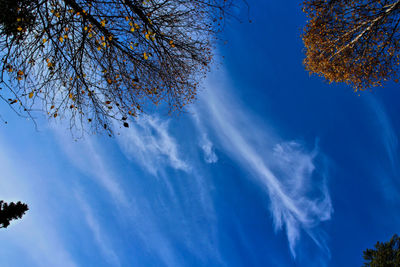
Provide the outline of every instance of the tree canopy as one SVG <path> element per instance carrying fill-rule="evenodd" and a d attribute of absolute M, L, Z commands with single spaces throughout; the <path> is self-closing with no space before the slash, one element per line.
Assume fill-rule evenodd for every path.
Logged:
<path fill-rule="evenodd" d="M 366 249 L 363 253 L 363 257 L 365 261 L 364 266 L 367 267 L 393 267 L 400 266 L 400 237 L 394 234 L 390 241 L 384 243 L 378 242 L 375 245 L 374 249 Z"/>
<path fill-rule="evenodd" d="M 380 85 L 385 81 L 391 79 L 397 81 L 397 70 L 399 63 L 399 46 L 400 0 L 305 0 L 303 9 L 309 19 L 304 30 L 303 39 L 306 51 L 306 57 L 304 61 L 307 70 L 325 77 L 330 82 L 344 82 L 351 85 L 357 90 L 363 90 L 370 87 Z"/>
<path fill-rule="evenodd" d="M 13 220 L 22 218 L 22 217 L 28 209 L 28 205 L 23 203 L 22 204 L 19 200 L 17 203 L 11 202 L 9 204 L 1 200 L 0 203 L 0 228 L 6 228 L 10 225 L 10 221 Z"/>
<path fill-rule="evenodd" d="M 0 97 L 8 103 L 19 114 L 31 117 L 34 110 L 44 110 L 50 118 L 64 117 L 70 120 L 71 128 L 84 128 L 88 123 L 93 131 L 103 128 L 111 134 L 110 121 L 116 120 L 128 128 L 127 118 L 138 115 L 151 109 L 157 105 L 164 105 L 170 113 L 180 111 L 195 99 L 200 77 L 204 76 L 212 59 L 212 51 L 215 33 L 221 29 L 228 7 L 232 4 L 230 0 L 35 0 L 0 0 L 0 45 L 1 69 L 0 86 L 9 89 L 0 91 Z"/>

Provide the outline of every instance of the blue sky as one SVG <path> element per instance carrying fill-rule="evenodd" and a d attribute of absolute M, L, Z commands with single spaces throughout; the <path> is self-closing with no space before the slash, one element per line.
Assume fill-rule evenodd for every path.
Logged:
<path fill-rule="evenodd" d="M 302 66 L 303 48 L 300 35 L 306 20 L 297 1 L 255 1 L 249 1 L 252 24 L 230 19 L 221 38 L 229 41 L 217 47 L 215 64 L 198 95 L 198 100 L 187 112 L 176 117 L 154 114 L 142 117 L 114 138 L 96 135 L 75 141 L 62 122 L 47 121 L 38 115 L 38 132 L 31 122 L 17 116 L 5 105 L 0 105 L 0 113 L 9 124 L 0 124 L 0 196 L 7 201 L 22 201 L 29 204 L 30 210 L 21 220 L 13 222 L 0 236 L 0 261 L 2 266 L 361 266 L 362 251 L 380 241 L 388 240 L 394 233 L 399 233 L 400 183 L 398 132 L 400 128 L 400 107 L 397 103 L 400 95 L 396 84 L 388 82 L 385 86 L 359 95 L 343 84 L 328 84 L 321 78 L 309 75 Z M 246 19 L 247 10 L 237 11 L 238 17 Z"/>

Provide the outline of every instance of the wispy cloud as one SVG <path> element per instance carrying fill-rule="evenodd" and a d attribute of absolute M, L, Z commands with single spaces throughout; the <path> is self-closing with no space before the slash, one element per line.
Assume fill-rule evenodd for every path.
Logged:
<path fill-rule="evenodd" d="M 169 128 L 169 120 L 162 120 L 155 116 L 145 116 L 138 119 L 121 135 L 117 136 L 118 145 L 128 159 L 142 167 L 150 174 L 156 177 L 160 183 L 153 189 L 159 191 L 156 202 L 148 200 L 149 196 L 135 196 L 147 199 L 138 210 L 136 225 L 136 233 L 148 247 L 155 251 L 166 266 L 178 266 L 182 265 L 180 254 L 171 243 L 180 244 L 201 259 L 214 257 L 218 259 L 218 253 L 212 243 L 216 243 L 213 221 L 215 217 L 212 200 L 207 189 L 209 185 L 205 185 L 205 177 L 201 177 L 201 171 L 197 169 L 198 165 L 193 156 L 182 153 L 183 145 L 178 142 Z M 197 216 L 205 216 L 211 225 L 198 225 L 196 221 L 191 225 L 187 216 L 200 211 L 205 213 Z M 168 168 L 181 171 L 182 180 L 178 181 L 167 172 Z M 210 146 L 209 160 L 216 162 L 218 158 L 212 156 L 213 151 L 210 144 L 203 143 L 206 139 L 202 139 L 200 144 Z M 163 212 L 168 209 L 168 216 L 160 216 L 159 211 Z M 167 233 L 163 230 L 168 225 L 170 225 Z M 141 220 L 146 217 L 146 221 Z"/>
<path fill-rule="evenodd" d="M 205 129 L 197 114 L 198 114 L 198 111 L 194 106 L 193 109 L 192 117 L 200 136 L 199 141 L 199 145 L 203 152 L 204 156 L 204 161 L 207 163 L 215 163 L 218 161 L 218 157 L 215 152 L 213 143 L 211 142 Z"/>
<path fill-rule="evenodd" d="M 65 133 L 57 129 L 53 129 L 57 140 L 58 140 L 59 146 L 68 158 L 78 169 L 89 177 L 96 180 L 111 196 L 119 205 L 126 206 L 130 204 L 126 193 L 120 183 L 121 181 L 116 173 L 112 171 L 109 162 L 112 160 L 103 152 L 102 152 L 94 137 L 88 137 L 84 140 L 81 140 L 77 142 L 73 142 L 69 133 Z"/>
<path fill-rule="evenodd" d="M 121 266 L 119 259 L 113 248 L 112 248 L 110 244 L 110 240 L 107 236 L 107 232 L 101 226 L 92 209 L 89 204 L 85 201 L 80 193 L 75 192 L 75 196 L 78 202 L 78 204 L 81 209 L 86 222 L 94 238 L 95 242 L 102 253 L 104 257 L 109 264 L 113 266 Z"/>
<path fill-rule="evenodd" d="M 312 231 L 323 221 L 329 220 L 333 211 L 326 183 L 326 170 L 316 170 L 315 159 L 319 154 L 318 147 L 309 152 L 299 142 L 291 141 L 287 142 L 280 140 L 262 120 L 254 115 L 232 96 L 232 87 L 228 94 L 225 87 L 229 87 L 228 83 L 221 78 L 221 72 L 217 78 L 208 82 L 206 93 L 202 95 L 199 107 L 199 120 L 211 130 L 220 142 L 226 154 L 230 156 L 259 183 L 267 193 L 271 201 L 270 206 L 276 231 L 285 227 L 292 255 L 296 256 L 295 247 L 299 239 L 302 230 L 308 233 L 318 246 L 327 251 L 324 241 Z"/>
<path fill-rule="evenodd" d="M 43 176 L 48 175 L 49 171 L 48 166 L 32 166 L 27 163 L 26 157 L 29 155 L 21 155 L 17 153 L 9 146 L 10 140 L 4 141 L 0 135 L 0 167 L 1 171 L 0 188 L 0 194 L 5 201 L 20 201 L 28 203 L 30 210 L 24 215 L 22 220 L 14 221 L 7 230 L 3 230 L 0 236 L 0 242 L 3 252 L 11 256 L 2 259 L 2 266 L 15 266 L 15 260 L 11 255 L 15 253 L 13 250 L 14 246 L 22 250 L 17 250 L 21 259 L 25 259 L 20 255 L 26 255 L 30 262 L 30 266 L 52 266 L 73 267 L 78 265 L 68 250 L 68 246 L 60 232 L 60 226 L 57 222 L 58 212 L 52 209 L 50 199 L 46 198 L 48 189 L 45 185 L 56 187 L 53 181 L 44 181 Z"/>
<path fill-rule="evenodd" d="M 166 166 L 169 166 L 177 170 L 181 170 L 186 172 L 190 171 L 190 166 L 181 156 L 178 150 L 177 140 L 169 133 L 168 126 L 168 121 L 162 121 L 156 117 L 148 116 L 143 116 L 132 123 L 130 129 L 124 132 L 124 134 L 116 137 L 120 147 L 127 157 L 134 160 L 141 165 L 152 174 L 155 175 Z"/>
<path fill-rule="evenodd" d="M 398 170 L 398 139 L 390 119 L 387 114 L 383 105 L 376 98 L 372 97 L 368 97 L 367 102 L 376 116 L 378 124 L 378 132 L 380 133 L 381 139 L 385 147 L 388 156 L 394 170 L 396 173 Z"/>
<path fill-rule="evenodd" d="M 202 149 L 204 153 L 204 160 L 208 163 L 216 163 L 218 160 L 218 158 L 214 150 L 213 143 L 211 142 L 206 134 L 205 133 L 202 137 L 200 144 L 200 146 Z"/>
<path fill-rule="evenodd" d="M 398 181 L 398 177 L 400 177 L 399 158 L 399 150 L 398 137 L 395 131 L 392 123 L 390 118 L 387 113 L 383 104 L 374 97 L 370 97 L 366 98 L 368 104 L 376 117 L 375 121 L 377 125 L 376 130 L 378 136 L 385 149 L 386 155 L 389 160 L 391 169 L 388 171 L 380 170 L 378 171 L 379 181 L 383 184 L 384 192 L 384 196 L 392 200 L 397 200 L 400 195 L 400 184 Z"/>

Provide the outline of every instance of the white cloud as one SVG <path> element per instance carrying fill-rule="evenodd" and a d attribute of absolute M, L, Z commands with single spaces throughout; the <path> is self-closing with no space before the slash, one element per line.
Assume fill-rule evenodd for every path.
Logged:
<path fill-rule="evenodd" d="M 181 156 L 178 150 L 178 145 L 176 140 L 170 135 L 168 128 L 168 121 L 162 121 L 155 117 L 147 116 L 142 115 L 142 118 L 137 119 L 134 123 L 131 123 L 131 127 L 121 135 L 116 137 L 120 147 L 127 157 L 134 160 L 141 165 L 152 174 L 155 175 L 167 166 L 169 166 L 177 170 L 181 170 L 186 172 L 190 172 L 190 166 Z"/>
<path fill-rule="evenodd" d="M 381 137 L 381 139 L 384 145 L 394 171 L 397 172 L 398 170 L 398 139 L 396 134 L 393 128 L 391 121 L 386 112 L 383 105 L 374 98 L 370 96 L 367 101 L 372 110 L 375 114 L 377 119 L 378 125 L 378 131 Z"/>
<path fill-rule="evenodd" d="M 376 98 L 372 97 L 367 98 L 367 103 L 373 112 L 376 118 L 374 122 L 377 124 L 376 131 L 377 135 L 385 149 L 385 151 L 390 163 L 390 168 L 387 170 L 382 169 L 373 171 L 377 172 L 378 180 L 382 185 L 384 196 L 389 200 L 397 202 L 400 195 L 400 184 L 398 181 L 398 177 L 400 176 L 400 172 L 399 163 L 400 163 L 398 137 L 395 131 L 392 123 L 390 118 L 387 113 L 383 104 L 379 102 Z"/>
<path fill-rule="evenodd" d="M 101 146 L 97 144 L 95 137 L 88 136 L 85 140 L 78 140 L 77 142 L 73 142 L 69 133 L 65 133 L 57 129 L 53 129 L 54 132 L 60 147 L 71 162 L 82 172 L 98 182 L 111 196 L 119 205 L 126 206 L 130 204 L 128 198 L 120 183 L 120 178 L 112 169 L 108 163 L 113 159 L 107 158 L 105 153 L 100 150 Z"/>
<path fill-rule="evenodd" d="M 15 247 L 10 244 L 12 244 L 21 249 L 19 257 L 26 255 L 20 259 L 30 260 L 32 266 L 52 266 L 69 267 L 78 266 L 68 250 L 65 241 L 60 233 L 60 225 L 56 223 L 57 213 L 53 208 L 48 197 L 47 186 L 57 188 L 55 181 L 43 180 L 42 176 L 48 176 L 50 167 L 34 166 L 27 164 L 26 159 L 27 155 L 20 155 L 8 145 L 15 140 L 4 142 L 2 135 L 0 138 L 0 145 L 2 148 L 0 152 L 0 167 L 2 174 L 0 181 L 0 194 L 5 201 L 21 201 L 28 204 L 29 209 L 21 220 L 13 221 L 7 229 L 2 229 L 0 237 L 0 244 L 4 252 L 10 256 L 2 259 L 2 266 L 15 266 L 15 259 L 11 255 L 16 252 L 11 250 Z"/>
<path fill-rule="evenodd" d="M 92 233 L 94 238 L 95 242 L 107 261 L 111 266 L 121 266 L 119 259 L 113 248 L 111 247 L 109 238 L 107 238 L 107 233 L 101 226 L 99 222 L 96 218 L 92 209 L 79 193 L 76 192 L 75 195 L 78 202 L 79 207 L 82 209 L 82 213 L 88 226 Z"/>
<path fill-rule="evenodd" d="M 299 239 L 302 230 L 308 233 L 318 246 L 328 251 L 321 237 L 316 235 L 313 230 L 323 221 L 330 219 L 333 211 L 326 183 L 324 170 L 318 170 L 319 175 L 317 175 L 314 160 L 318 154 L 318 149 L 309 152 L 298 142 L 286 142 L 279 139 L 259 118 L 255 116 L 232 96 L 232 89 L 229 93 L 225 89 L 228 83 L 223 80 L 221 73 L 219 73 L 218 79 L 212 79 L 207 85 L 206 93 L 201 96 L 198 108 L 199 120 L 212 131 L 219 140 L 226 154 L 232 157 L 242 169 L 246 170 L 267 193 L 271 201 L 270 206 L 276 231 L 285 227 L 292 255 L 295 256 L 295 247 Z"/>
<path fill-rule="evenodd" d="M 199 132 L 200 137 L 199 141 L 199 145 L 203 152 L 204 156 L 204 161 L 207 163 L 215 163 L 218 161 L 218 157 L 215 152 L 214 150 L 214 146 L 210 139 L 209 138 L 206 131 L 204 127 L 199 119 L 198 114 L 197 116 L 198 111 L 196 108 L 192 108 L 193 110 L 192 117 L 198 132 Z"/>
<path fill-rule="evenodd" d="M 208 163 L 216 163 L 218 160 L 217 154 L 216 156 L 213 146 L 213 143 L 209 140 L 207 135 L 205 133 L 202 137 L 200 145 L 204 153 L 204 160 Z"/>

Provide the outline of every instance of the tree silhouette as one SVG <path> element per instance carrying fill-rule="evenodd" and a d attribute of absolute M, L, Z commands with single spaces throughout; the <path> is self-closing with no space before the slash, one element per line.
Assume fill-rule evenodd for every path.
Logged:
<path fill-rule="evenodd" d="M 1 200 L 0 203 L 0 228 L 7 228 L 9 225 L 11 220 L 20 219 L 25 213 L 28 209 L 28 205 L 20 202 L 20 201 L 16 202 L 18 203 L 10 202 L 10 204 L 6 203 Z"/>
<path fill-rule="evenodd" d="M 306 57 L 304 61 L 307 70 L 324 77 L 330 82 L 344 82 L 351 85 L 357 90 L 363 90 L 373 86 L 382 85 L 382 82 L 391 79 L 397 80 L 397 70 L 399 63 L 399 46 L 400 0 L 305 0 L 303 10 L 307 14 L 309 19 L 304 30 L 303 39 L 306 51 Z"/>
<path fill-rule="evenodd" d="M 400 239 L 395 233 L 390 241 L 383 243 L 377 242 L 375 245 L 375 249 L 366 249 L 363 253 L 363 257 L 366 262 L 365 262 L 363 266 L 368 267 L 395 267 L 400 266 Z"/>
<path fill-rule="evenodd" d="M 206 73 L 212 58 L 212 51 L 216 33 L 222 28 L 227 10 L 232 5 L 231 0 L 37 0 L 0 0 L 0 40 L 1 72 L 0 83 L 9 90 L 0 90 L 1 96 L 18 114 L 30 117 L 33 110 L 45 110 L 50 118 L 63 117 L 69 119 L 71 128 L 85 128 L 88 123 L 93 131 L 103 128 L 111 134 L 110 123 L 114 120 L 120 121 L 123 126 L 128 127 L 127 118 L 153 109 L 159 104 L 171 113 L 178 112 L 195 99 L 199 81 Z"/>

